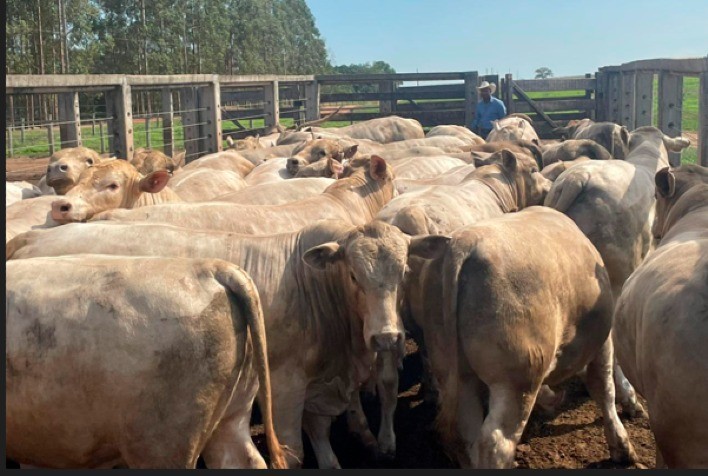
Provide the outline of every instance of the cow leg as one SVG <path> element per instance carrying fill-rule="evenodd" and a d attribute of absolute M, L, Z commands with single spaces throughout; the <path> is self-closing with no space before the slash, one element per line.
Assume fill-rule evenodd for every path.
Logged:
<path fill-rule="evenodd" d="M 376 381 L 377 387 L 377 391 L 381 404 L 381 422 L 378 434 L 378 443 L 381 454 L 384 458 L 391 459 L 395 458 L 396 446 L 396 438 L 394 430 L 394 416 L 397 402 L 399 379 L 397 361 L 397 356 L 392 351 L 378 353 L 377 364 L 378 368 Z"/>
<path fill-rule="evenodd" d="M 615 391 L 613 379 L 613 350 L 611 336 L 606 340 L 595 359 L 588 364 L 586 375 L 586 385 L 591 396 L 600 406 L 603 416 L 604 430 L 610 451 L 611 458 L 614 462 L 628 464 L 637 460 L 636 456 L 627 433 L 618 416 L 615 404 Z"/>
<path fill-rule="evenodd" d="M 374 459 L 378 457 L 378 444 L 376 439 L 370 430 L 366 417 L 363 410 L 359 390 L 352 393 L 351 401 L 346 413 L 347 419 L 348 431 L 358 436 L 362 444 Z"/>
<path fill-rule="evenodd" d="M 459 433 L 463 444 L 464 450 L 462 454 L 457 455 L 461 465 L 464 469 L 470 467 L 471 461 L 469 458 L 475 443 L 479 437 L 481 428 L 484 420 L 484 409 L 482 395 L 482 386 L 484 385 L 476 374 L 472 372 L 467 372 L 459 378 L 458 389 L 458 395 L 457 424 Z"/>
<path fill-rule="evenodd" d="M 645 414 L 644 408 L 638 400 L 635 390 L 631 384 L 626 378 L 615 357 L 614 362 L 614 370 L 613 374 L 616 393 L 616 399 L 621 406 L 624 413 L 633 418 L 644 416 Z"/>
<path fill-rule="evenodd" d="M 331 416 L 318 415 L 305 411 L 303 417 L 303 427 L 310 440 L 320 469 L 342 469 L 336 456 L 333 451 L 330 440 L 330 429 L 332 420 Z"/>
<path fill-rule="evenodd" d="M 207 468 L 214 469 L 232 468 L 237 469 L 267 469 L 267 465 L 253 442 L 250 432 L 250 419 L 252 407 L 252 399 L 249 404 L 244 405 L 229 414 L 227 418 L 222 419 L 209 440 L 202 453 Z M 234 405 L 237 394 L 230 404 Z"/>
<path fill-rule="evenodd" d="M 528 386 L 524 388 L 505 382 L 490 385 L 489 412 L 484 420 L 479 437 L 472 448 L 471 460 L 473 468 L 484 468 L 507 469 L 513 468 L 514 464 L 516 446 L 521 436 L 533 408 L 540 385 L 540 381 L 535 385 Z"/>
<path fill-rule="evenodd" d="M 274 428 L 281 445 L 287 446 L 286 457 L 288 468 L 301 468 L 304 457 L 304 450 L 302 438 L 302 425 L 305 402 L 306 388 L 305 379 L 295 370 L 286 366 L 283 366 L 275 370 L 271 370 L 273 413 Z"/>

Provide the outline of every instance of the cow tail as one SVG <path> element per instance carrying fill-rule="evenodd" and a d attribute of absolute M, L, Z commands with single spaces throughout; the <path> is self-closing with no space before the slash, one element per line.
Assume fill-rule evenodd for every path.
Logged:
<path fill-rule="evenodd" d="M 15 236 L 6 243 L 6 261 L 12 259 L 15 254 L 22 248 L 27 245 L 30 241 L 28 237 L 28 233 L 26 232 Z"/>
<path fill-rule="evenodd" d="M 557 186 L 553 186 L 546 197 L 544 205 L 555 209 L 561 212 L 566 213 L 586 187 L 590 177 L 589 172 L 584 170 L 574 173 L 568 172 L 569 175 L 561 182 L 556 182 Z"/>
<path fill-rule="evenodd" d="M 258 401 L 263 419 L 265 435 L 272 468 L 277 469 L 288 469 L 285 455 L 287 448 L 281 445 L 273 427 L 272 398 L 270 375 L 267 352 L 264 317 L 260 299 L 256 286 L 246 272 L 235 266 L 227 267 L 220 269 L 216 276 L 218 281 L 225 285 L 236 296 L 241 310 L 245 317 L 250 330 L 254 353 L 254 359 L 259 380 Z"/>
<path fill-rule="evenodd" d="M 458 401 L 459 357 L 460 359 L 458 324 L 458 305 L 459 275 L 462 267 L 469 253 L 469 247 L 460 244 L 459 239 L 453 238 L 443 259 L 442 277 L 443 283 L 443 325 L 442 331 L 445 337 L 444 341 L 446 345 L 445 354 L 448 358 L 446 370 L 446 378 L 439 391 L 439 410 L 435 422 L 436 428 L 450 452 L 456 453 L 462 450 L 461 441 L 457 427 L 459 402 Z M 455 457 L 455 453 L 449 456 Z"/>

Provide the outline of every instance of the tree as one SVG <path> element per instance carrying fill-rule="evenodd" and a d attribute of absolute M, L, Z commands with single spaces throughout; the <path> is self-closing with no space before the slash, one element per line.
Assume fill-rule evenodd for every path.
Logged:
<path fill-rule="evenodd" d="M 535 79 L 544 79 L 548 78 L 553 77 L 553 73 L 551 69 L 547 67 L 544 66 L 539 68 L 535 70 Z"/>

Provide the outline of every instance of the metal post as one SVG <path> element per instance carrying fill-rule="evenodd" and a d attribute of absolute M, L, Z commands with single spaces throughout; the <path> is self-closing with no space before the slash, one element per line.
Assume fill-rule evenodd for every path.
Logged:
<path fill-rule="evenodd" d="M 25 139 L 25 119 L 23 116 L 21 119 L 21 130 L 20 128 L 21 133 L 20 137 L 21 143 L 23 143 L 24 145 Z"/>
<path fill-rule="evenodd" d="M 103 121 L 99 121 L 99 125 L 100 143 L 100 152 L 101 154 L 105 153 L 104 134 L 104 130 Z"/>
<path fill-rule="evenodd" d="M 92 114 L 92 136 L 95 136 L 96 120 L 96 115 L 94 111 Z"/>
<path fill-rule="evenodd" d="M 14 156 L 13 141 L 13 130 L 9 128 L 6 130 L 8 138 L 9 156 L 10 157 Z"/>
<path fill-rule="evenodd" d="M 163 139 L 163 151 L 167 156 L 171 157 L 174 155 L 173 132 L 174 108 L 172 93 L 171 88 L 163 88 L 161 91 L 162 99 Z"/>
<path fill-rule="evenodd" d="M 608 113 L 607 120 L 619 124 L 621 121 L 621 109 L 620 105 L 621 101 L 621 86 L 620 73 L 614 72 L 612 73 L 608 73 L 609 78 L 608 79 Z"/>
<path fill-rule="evenodd" d="M 55 152 L 55 147 L 54 132 L 52 123 L 48 123 L 50 124 L 47 124 L 48 135 L 49 147 L 49 152 L 52 156 Z"/>
<path fill-rule="evenodd" d="M 147 114 L 145 121 L 146 144 L 146 148 L 151 149 L 151 145 L 150 128 L 151 116 Z"/>

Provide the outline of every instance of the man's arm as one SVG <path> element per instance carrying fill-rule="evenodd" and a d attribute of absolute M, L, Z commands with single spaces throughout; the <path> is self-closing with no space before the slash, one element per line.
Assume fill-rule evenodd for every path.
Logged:
<path fill-rule="evenodd" d="M 497 103 L 499 107 L 499 115 L 500 113 L 499 119 L 500 119 L 506 116 L 507 114 L 506 108 L 504 103 L 503 103 L 500 99 L 498 103 Z"/>

